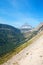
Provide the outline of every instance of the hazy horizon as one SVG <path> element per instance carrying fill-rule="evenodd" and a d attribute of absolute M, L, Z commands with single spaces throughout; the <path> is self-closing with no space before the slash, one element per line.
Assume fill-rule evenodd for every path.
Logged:
<path fill-rule="evenodd" d="M 24 24 L 27 23 L 32 26 L 35 27 L 41 22 L 43 22 L 43 1 L 41 0 L 0 0 L 0 23 L 7 24 L 17 27 L 19 27 Z"/>

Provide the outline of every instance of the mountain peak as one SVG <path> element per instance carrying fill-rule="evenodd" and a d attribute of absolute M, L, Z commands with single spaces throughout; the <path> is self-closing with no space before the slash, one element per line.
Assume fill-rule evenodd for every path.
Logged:
<path fill-rule="evenodd" d="M 22 30 L 20 31 L 26 33 L 31 31 L 32 30 L 32 26 L 27 23 L 26 23 L 22 25 L 20 29 Z"/>
<path fill-rule="evenodd" d="M 31 29 L 33 27 L 27 23 L 26 23 L 22 25 L 21 28 L 22 29 Z"/>

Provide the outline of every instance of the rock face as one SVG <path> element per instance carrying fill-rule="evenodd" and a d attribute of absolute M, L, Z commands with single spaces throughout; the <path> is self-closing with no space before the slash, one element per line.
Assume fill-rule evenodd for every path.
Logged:
<path fill-rule="evenodd" d="M 33 29 L 37 31 L 42 31 L 43 29 L 43 22 L 41 23 L 35 28 Z"/>
<path fill-rule="evenodd" d="M 38 27 L 38 30 L 42 31 L 43 29 L 43 23 L 40 23 Z"/>
<path fill-rule="evenodd" d="M 26 32 L 30 32 L 32 30 L 32 26 L 27 24 L 26 22 L 24 25 L 22 25 L 20 29 L 21 29 L 21 32 L 26 33 Z"/>

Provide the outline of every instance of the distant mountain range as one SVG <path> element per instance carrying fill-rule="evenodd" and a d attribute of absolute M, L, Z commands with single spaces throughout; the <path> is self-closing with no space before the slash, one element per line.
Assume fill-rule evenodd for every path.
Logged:
<path fill-rule="evenodd" d="M 34 31 L 38 31 L 38 32 L 43 30 L 43 22 L 41 22 L 38 26 L 34 28 L 30 25 L 26 24 L 22 25 L 21 28 L 20 28 L 22 33 L 26 33 L 29 32 L 27 33 Z"/>
<path fill-rule="evenodd" d="M 37 27 L 33 28 L 31 25 L 25 24 L 20 27 L 21 33 L 23 33 L 24 37 L 28 39 L 29 39 L 37 34 L 43 30 L 43 23 L 40 23 Z"/>

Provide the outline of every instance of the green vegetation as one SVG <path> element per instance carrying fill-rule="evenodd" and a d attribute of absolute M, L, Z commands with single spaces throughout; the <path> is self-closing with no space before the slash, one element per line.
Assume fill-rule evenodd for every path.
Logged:
<path fill-rule="evenodd" d="M 21 45 L 21 43 L 18 43 L 24 40 L 24 38 L 23 34 L 21 34 L 20 30 L 11 26 L 2 24 L 0 24 L 0 58 L 8 53 L 14 49 Z"/>

